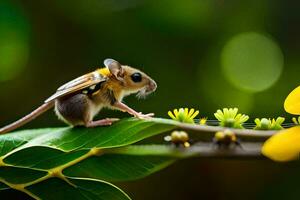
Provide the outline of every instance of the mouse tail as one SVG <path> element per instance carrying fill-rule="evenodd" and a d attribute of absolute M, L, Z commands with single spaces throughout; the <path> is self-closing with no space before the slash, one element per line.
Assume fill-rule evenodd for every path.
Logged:
<path fill-rule="evenodd" d="M 18 128 L 31 121 L 40 115 L 47 111 L 53 107 L 54 107 L 54 101 L 50 101 L 52 102 L 45 103 L 33 111 L 29 114 L 18 120 L 8 125 L 3 127 L 4 128 L 0 128 L 0 134 L 3 134 L 9 132 Z"/>

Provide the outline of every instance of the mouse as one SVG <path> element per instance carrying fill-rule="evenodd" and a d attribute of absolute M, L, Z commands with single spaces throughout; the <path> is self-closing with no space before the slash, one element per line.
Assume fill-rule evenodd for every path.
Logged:
<path fill-rule="evenodd" d="M 155 91 L 157 87 L 156 82 L 145 73 L 138 69 L 125 65 L 120 64 L 118 61 L 109 58 L 104 60 L 104 67 L 81 76 L 59 87 L 54 94 L 44 101 L 44 103 L 36 109 L 24 117 L 0 129 L 0 134 L 7 133 L 20 127 L 34 119 L 52 108 L 54 108 L 56 114 L 60 120 L 71 126 L 83 126 L 87 127 L 108 126 L 120 119 L 116 118 L 107 118 L 94 121 L 94 117 L 104 108 L 107 108 L 126 112 L 135 117 L 141 119 L 148 119 L 154 116 L 154 113 L 143 114 L 134 110 L 122 102 L 123 98 L 131 94 L 137 93 L 137 97 L 142 98 Z"/>

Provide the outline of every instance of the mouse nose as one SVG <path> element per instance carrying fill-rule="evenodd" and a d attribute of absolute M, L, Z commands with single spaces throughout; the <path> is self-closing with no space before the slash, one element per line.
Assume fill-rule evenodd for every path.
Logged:
<path fill-rule="evenodd" d="M 157 87 L 157 85 L 155 81 L 150 81 L 149 86 L 148 86 L 150 91 L 155 91 Z"/>

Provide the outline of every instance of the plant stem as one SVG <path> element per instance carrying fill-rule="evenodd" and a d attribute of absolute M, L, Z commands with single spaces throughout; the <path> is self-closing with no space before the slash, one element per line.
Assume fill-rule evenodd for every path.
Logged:
<path fill-rule="evenodd" d="M 110 149 L 105 149 L 103 153 L 112 154 L 134 155 L 137 156 L 161 156 L 179 158 L 199 157 L 200 158 L 232 158 L 236 159 L 241 158 L 250 158 L 259 159 L 264 158 L 261 152 L 262 142 L 242 142 L 240 145 L 232 144 L 228 147 L 224 146 L 219 146 L 211 142 L 199 142 L 192 144 L 189 148 L 184 148 L 183 146 L 167 145 L 160 144 L 152 145 L 147 144 L 143 145 L 133 145 L 122 147 Z"/>
<path fill-rule="evenodd" d="M 236 129 L 218 126 L 203 125 L 195 124 L 182 123 L 174 120 L 159 118 L 153 118 L 148 121 L 154 121 L 152 122 L 167 124 L 176 126 L 176 128 L 182 129 L 188 131 L 194 131 L 199 133 L 200 134 L 213 134 L 219 131 L 223 131 L 227 129 L 229 129 L 233 131 L 237 136 L 244 137 L 249 137 L 267 139 L 279 131 L 267 130 L 262 130 L 242 129 Z"/>
<path fill-rule="evenodd" d="M 211 126 L 197 125 L 180 123 L 179 125 L 178 123 L 178 127 L 182 128 L 182 129 L 194 131 L 206 133 L 215 133 L 219 131 L 223 131 L 227 129 L 229 129 L 233 131 L 237 136 L 246 137 L 251 137 L 268 138 L 275 134 L 275 133 L 279 131 L 265 131 L 246 129 L 234 129 L 225 127 L 217 126 Z"/>
<path fill-rule="evenodd" d="M 260 142 L 244 142 L 239 145 L 232 144 L 231 146 L 227 148 L 227 147 L 218 146 L 218 145 L 206 142 L 200 142 L 194 145 L 190 148 L 190 152 L 191 151 L 199 152 L 198 153 L 197 157 L 216 158 L 235 158 L 233 159 L 242 158 L 256 158 L 254 159 L 260 158 L 258 159 L 264 158 L 261 152 L 262 143 Z"/>

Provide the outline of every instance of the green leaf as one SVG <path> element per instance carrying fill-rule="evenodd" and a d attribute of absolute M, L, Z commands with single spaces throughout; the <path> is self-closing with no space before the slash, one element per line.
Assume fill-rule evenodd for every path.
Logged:
<path fill-rule="evenodd" d="M 16 152 L 5 157 L 3 161 L 7 164 L 15 166 L 31 168 L 38 169 L 50 169 L 59 166 L 76 159 L 82 156 L 88 152 L 88 150 L 81 150 L 68 152 L 64 152 L 58 149 L 51 148 L 44 146 L 33 146 L 18 150 Z"/>
<path fill-rule="evenodd" d="M 66 184 L 63 180 L 56 178 L 51 178 L 46 181 L 36 184 L 27 188 L 25 188 L 36 196 L 40 197 L 41 199 L 54 200 L 62 199 L 83 200 L 85 199 L 90 200 L 90 199 L 97 200 L 110 200 L 108 199 L 117 200 L 126 200 L 130 199 L 125 193 L 116 187 L 109 183 L 102 181 L 90 179 L 68 178 L 71 184 Z M 50 189 L 48 188 L 55 188 L 55 192 Z"/>
<path fill-rule="evenodd" d="M 103 151 L 128 145 L 158 134 L 174 129 L 175 125 L 171 123 L 158 123 L 154 121 L 149 121 L 133 119 L 124 119 L 109 127 L 87 128 L 59 128 L 18 131 L 0 136 L 0 183 L 0 191 L 9 187 L 24 192 L 34 198 L 53 199 L 77 198 L 82 199 L 86 198 L 93 199 L 129 199 L 124 193 L 114 186 L 102 180 L 128 180 L 140 178 L 152 173 L 172 163 L 173 159 L 163 157 L 151 156 L 140 156 L 109 154 Z M 82 165 L 87 171 L 89 167 L 93 167 L 92 174 L 85 174 L 85 170 L 78 170 Z M 130 166 L 137 170 L 134 173 L 130 172 Z M 77 166 L 67 173 L 67 169 L 73 166 Z M 64 188 L 60 194 L 56 188 Z"/>
<path fill-rule="evenodd" d="M 174 158 L 162 156 L 147 156 L 125 155 L 111 154 L 107 154 L 102 156 L 89 158 L 75 165 L 70 167 L 63 171 L 64 175 L 75 177 L 87 177 L 109 181 L 125 181 L 137 179 L 142 178 L 148 175 L 160 170 L 173 163 L 175 160 Z"/>
<path fill-rule="evenodd" d="M 0 191 L 3 190 L 9 189 L 9 186 L 5 185 L 5 184 L 0 182 Z"/>
<path fill-rule="evenodd" d="M 122 120 L 108 127 L 86 128 L 51 128 L 32 130 L 19 131 L 3 135 L 0 135 L 0 192 L 10 188 L 23 192 L 36 199 L 103 199 L 109 200 L 120 199 L 129 199 L 129 197 L 118 188 L 104 181 L 125 181 L 138 179 L 151 174 L 168 166 L 179 159 L 194 156 L 204 155 L 211 150 L 211 145 L 198 147 L 194 144 L 190 149 L 179 148 L 169 145 L 131 145 L 144 139 L 176 129 L 183 129 L 204 134 L 208 133 L 211 134 L 224 128 L 184 124 L 170 120 L 162 119 L 140 120 L 131 118 Z M 253 134 L 261 134 L 265 136 L 272 133 L 264 133 L 255 131 Z M 236 134 L 249 134 L 240 130 Z"/>
<path fill-rule="evenodd" d="M 48 173 L 44 171 L 39 171 L 25 168 L 9 167 L 1 167 L 0 170 L 0 177 L 6 181 L 13 184 L 20 184 L 30 182 L 42 177 L 46 175 Z"/>
<path fill-rule="evenodd" d="M 45 128 L 47 129 L 26 130 L 16 132 L 3 135 L 0 136 L 0 156 L 2 156 L 8 153 L 14 149 L 26 143 L 30 140 L 34 138 L 44 134 L 46 132 L 52 132 L 57 130 L 57 128 L 53 128 L 51 129 Z"/>
<path fill-rule="evenodd" d="M 107 148 L 118 147 L 128 145 L 134 143 L 151 136 L 174 129 L 175 125 L 171 123 L 159 123 L 155 121 L 146 120 L 139 120 L 131 118 L 117 122 L 113 125 L 108 127 L 86 128 L 82 127 L 78 128 L 57 128 L 53 130 L 49 129 L 44 130 L 39 132 L 38 136 L 30 140 L 19 148 L 22 149 L 32 146 L 44 146 L 51 147 L 65 151 L 71 151 L 81 149 L 89 149 L 95 147 L 103 148 Z M 14 137 L 21 137 L 23 133 L 16 132 Z M 2 139 L 0 135 L 0 141 Z"/>

